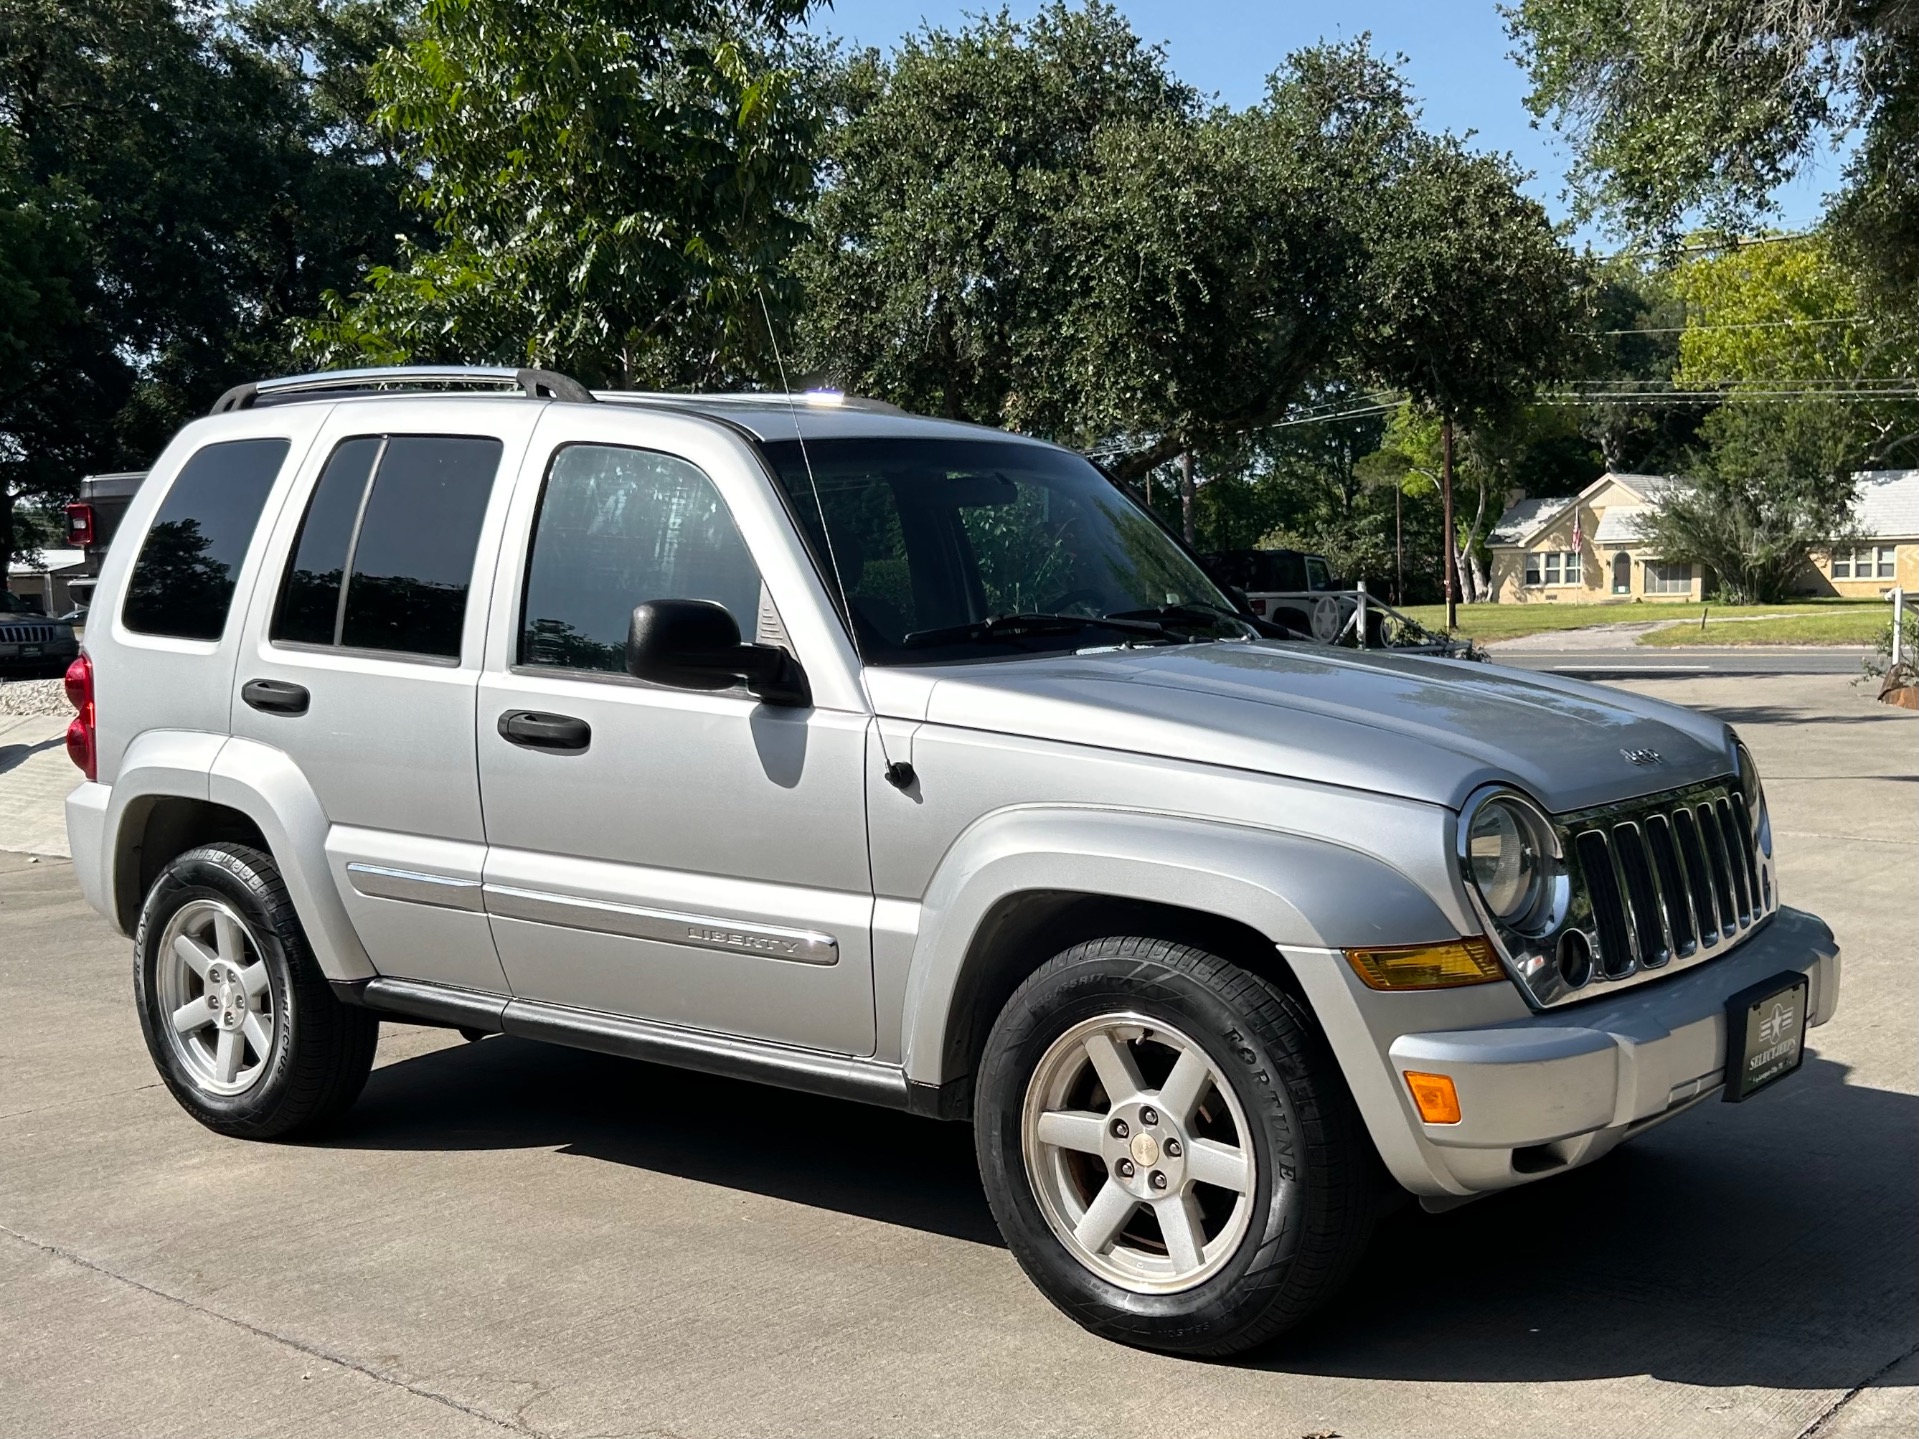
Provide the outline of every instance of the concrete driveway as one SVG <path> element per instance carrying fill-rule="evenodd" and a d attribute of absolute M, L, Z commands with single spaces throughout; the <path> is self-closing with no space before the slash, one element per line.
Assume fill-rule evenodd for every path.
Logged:
<path fill-rule="evenodd" d="M 439 1032 L 389 1026 L 365 1100 L 324 1143 L 259 1146 L 217 1138 L 186 1119 L 155 1080 L 129 1006 L 129 946 L 83 908 L 64 862 L 0 854 L 0 1427 L 6 1435 L 792 1435 L 1625 1436 L 1908 1436 L 1914 1431 L 1919 1243 L 1914 913 L 1919 894 L 1915 716 L 1880 707 L 1836 677 L 1633 682 L 1632 688 L 1722 711 L 1741 725 L 1769 779 L 1786 899 L 1824 913 L 1847 949 L 1842 1010 L 1797 1078 L 1749 1105 L 1704 1105 L 1588 1170 L 1436 1218 L 1414 1210 L 1389 1221 L 1351 1293 L 1308 1332 L 1247 1363 L 1205 1364 L 1141 1354 L 1086 1337 L 1031 1290 L 999 1243 L 974 1175 L 967 1129 L 496 1037 L 470 1046 Z"/>

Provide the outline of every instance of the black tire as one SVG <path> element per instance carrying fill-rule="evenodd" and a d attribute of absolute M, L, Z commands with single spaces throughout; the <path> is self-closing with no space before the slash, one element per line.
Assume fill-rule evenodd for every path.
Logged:
<path fill-rule="evenodd" d="M 321 1126 L 351 1106 L 365 1085 L 377 1046 L 379 1022 L 372 1012 L 343 1004 L 332 991 L 311 952 L 279 872 L 270 857 L 248 846 L 221 842 L 198 847 L 176 857 L 162 870 L 146 896 L 135 938 L 135 996 L 142 1029 L 157 1070 L 179 1103 L 199 1122 L 222 1135 L 254 1139 L 281 1138 Z M 216 1093 L 176 1050 L 158 976 L 159 944 L 175 914 L 198 899 L 226 905 L 244 922 L 259 961 L 265 964 L 275 1019 L 273 1038 L 257 1076 L 241 1093 Z"/>
<path fill-rule="evenodd" d="M 1364 1251 L 1378 1206 L 1378 1161 L 1334 1060 L 1310 1015 L 1297 1000 L 1249 971 L 1193 947 L 1158 939 L 1114 937 L 1077 945 L 1044 964 L 1008 1000 L 986 1042 L 975 1095 L 975 1142 L 986 1194 L 1010 1250 L 1030 1278 L 1062 1311 L 1093 1333 L 1127 1344 L 1196 1356 L 1225 1356 L 1258 1347 L 1296 1325 L 1340 1289 Z M 1053 1043 L 1078 1026 L 1116 1012 L 1157 1019 L 1190 1039 L 1232 1087 L 1246 1121 L 1255 1167 L 1246 1235 L 1216 1273 L 1180 1293 L 1141 1293 L 1089 1269 L 1048 1223 L 1026 1162 L 1021 1125 L 1028 1087 Z"/>

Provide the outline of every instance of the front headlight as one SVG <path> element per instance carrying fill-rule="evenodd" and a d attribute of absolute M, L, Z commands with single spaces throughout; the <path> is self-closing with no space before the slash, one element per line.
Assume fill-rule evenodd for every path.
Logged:
<path fill-rule="evenodd" d="M 1755 760 L 1744 743 L 1735 737 L 1735 758 L 1738 782 L 1754 838 L 1762 854 L 1768 858 L 1772 857 L 1772 838 L 1768 813 L 1763 790 Z"/>
<path fill-rule="evenodd" d="M 1515 793 L 1494 791 L 1470 805 L 1462 820 L 1462 859 L 1467 878 L 1478 893 L 1492 919 L 1503 928 L 1522 933 L 1535 931 L 1545 913 L 1553 907 L 1551 899 L 1560 864 L 1549 820 L 1534 806 Z"/>

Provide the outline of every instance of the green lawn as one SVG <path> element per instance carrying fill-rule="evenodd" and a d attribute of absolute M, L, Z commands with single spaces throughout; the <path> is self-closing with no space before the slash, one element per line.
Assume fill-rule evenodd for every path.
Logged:
<path fill-rule="evenodd" d="M 1768 606 L 1708 606 L 1708 643 L 1867 643 L 1889 619 L 1889 608 L 1883 601 L 1832 599 Z M 1541 633 L 1594 626 L 1691 620 L 1692 639 L 1661 639 L 1658 644 L 1698 643 L 1698 622 L 1702 606 L 1696 603 L 1627 602 L 1606 604 L 1558 604 L 1546 603 L 1459 605 L 1458 633 L 1484 643 Z M 1728 637 L 1715 622 L 1743 617 L 1776 616 L 1830 621 L 1845 637 L 1799 640 Z M 1403 612 L 1438 633 L 1444 631 L 1444 605 L 1407 606 Z M 1767 622 L 1749 618 L 1745 623 L 1723 625 L 1723 631 L 1769 629 Z"/>
<path fill-rule="evenodd" d="M 1771 611 L 1771 617 L 1748 620 L 1724 620 L 1715 612 L 1710 612 L 1703 632 L 1696 622 L 1644 634 L 1637 639 L 1639 645 L 1666 647 L 1690 645 L 1870 645 L 1890 623 L 1891 612 L 1889 604 L 1868 602 L 1807 613 L 1803 606 Z"/>

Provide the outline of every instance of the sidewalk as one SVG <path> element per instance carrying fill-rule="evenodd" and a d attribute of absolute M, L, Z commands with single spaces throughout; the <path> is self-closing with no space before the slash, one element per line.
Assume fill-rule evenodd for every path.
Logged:
<path fill-rule="evenodd" d="M 65 751 L 64 736 L 71 715 L 22 715 L 0 714 L 0 850 L 59 856 L 69 856 L 63 801 L 81 778 Z"/>

